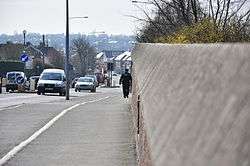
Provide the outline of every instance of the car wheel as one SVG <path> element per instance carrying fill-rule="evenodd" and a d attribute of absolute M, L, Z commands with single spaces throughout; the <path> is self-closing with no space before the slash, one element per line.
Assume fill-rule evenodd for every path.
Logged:
<path fill-rule="evenodd" d="M 75 89 L 75 92 L 77 92 L 77 89 Z"/>
<path fill-rule="evenodd" d="M 37 91 L 37 94 L 40 95 L 41 95 L 41 92 Z"/>
<path fill-rule="evenodd" d="M 9 92 L 9 90 L 10 89 L 6 88 L 6 92 Z"/>

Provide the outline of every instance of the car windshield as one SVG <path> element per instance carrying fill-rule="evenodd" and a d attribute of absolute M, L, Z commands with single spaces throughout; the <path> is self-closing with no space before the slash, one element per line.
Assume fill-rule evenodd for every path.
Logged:
<path fill-rule="evenodd" d="M 93 75 L 86 75 L 86 77 L 89 77 L 95 79 L 95 76 Z"/>
<path fill-rule="evenodd" d="M 77 82 L 92 82 L 94 81 L 90 78 L 79 78 Z"/>
<path fill-rule="evenodd" d="M 55 80 L 62 81 L 62 74 L 58 73 L 46 73 L 42 74 L 42 75 L 40 79 L 43 80 Z"/>

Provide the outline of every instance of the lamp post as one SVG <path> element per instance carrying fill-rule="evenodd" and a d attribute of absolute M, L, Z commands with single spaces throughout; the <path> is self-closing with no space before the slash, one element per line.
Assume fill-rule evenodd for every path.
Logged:
<path fill-rule="evenodd" d="M 65 38 L 66 42 L 65 40 L 66 44 L 66 57 L 65 64 L 66 80 L 66 100 L 69 100 L 69 91 L 70 87 L 69 82 L 69 5 L 68 0 L 66 0 L 66 40 Z"/>
<path fill-rule="evenodd" d="M 154 4 L 152 2 L 142 1 L 133 0 L 130 2 L 134 3 L 138 3 L 149 4 Z"/>
<path fill-rule="evenodd" d="M 69 17 L 69 4 L 68 0 L 66 0 L 66 29 L 65 46 L 65 50 L 66 54 L 65 65 L 66 83 L 66 100 L 69 100 L 69 91 L 70 87 L 69 70 L 69 19 L 75 19 L 84 18 L 88 18 L 88 16 L 80 17 Z"/>
<path fill-rule="evenodd" d="M 24 42 L 24 47 L 26 44 L 26 35 L 27 31 L 25 30 L 23 30 L 23 34 Z"/>
<path fill-rule="evenodd" d="M 85 19 L 89 17 L 87 16 L 83 16 L 85 17 L 70 17 L 70 19 Z"/>

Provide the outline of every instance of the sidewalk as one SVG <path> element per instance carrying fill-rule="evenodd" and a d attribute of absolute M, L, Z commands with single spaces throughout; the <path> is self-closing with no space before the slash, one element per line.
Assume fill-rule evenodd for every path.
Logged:
<path fill-rule="evenodd" d="M 17 162 L 19 166 L 45 166 L 43 165 L 50 166 L 136 166 L 135 140 L 132 131 L 132 117 L 129 108 L 129 104 L 128 100 L 125 100 L 118 96 L 101 101 L 90 103 L 80 106 L 69 112 L 54 124 L 49 130 L 44 133 L 10 161 L 7 165 L 15 165 Z"/>

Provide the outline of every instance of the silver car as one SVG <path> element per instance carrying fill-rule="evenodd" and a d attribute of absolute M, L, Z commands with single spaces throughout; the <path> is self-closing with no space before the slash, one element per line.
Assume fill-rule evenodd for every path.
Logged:
<path fill-rule="evenodd" d="M 94 79 L 95 86 L 98 87 L 99 85 L 99 83 L 97 79 L 96 75 L 85 75 L 85 77 L 90 77 Z"/>
<path fill-rule="evenodd" d="M 90 90 L 92 92 L 96 92 L 96 87 L 94 79 L 90 77 L 80 77 L 77 81 L 75 87 L 75 92 L 79 91 L 80 92 L 82 90 Z"/>

